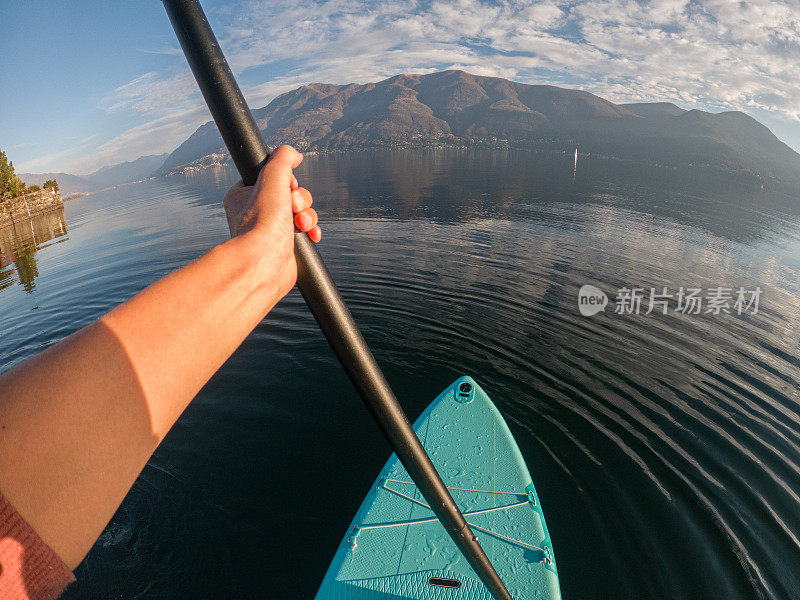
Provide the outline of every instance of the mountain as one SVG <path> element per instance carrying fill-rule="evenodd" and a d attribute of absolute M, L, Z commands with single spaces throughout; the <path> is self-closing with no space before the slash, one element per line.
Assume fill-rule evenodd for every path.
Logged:
<path fill-rule="evenodd" d="M 589 93 L 548 86 L 530 86 L 498 78 L 480 77 L 460 71 L 446 71 L 425 75 L 399 75 L 377 83 L 340 85 L 311 84 L 279 96 L 264 108 L 252 112 L 268 144 L 291 143 L 304 150 L 335 150 L 370 147 L 440 144 L 460 145 L 494 139 L 533 138 L 551 122 L 557 123 L 565 130 L 591 119 L 617 119 L 623 116 L 635 117 L 632 113 Z M 225 153 L 223 143 L 213 121 L 202 126 L 168 157 L 159 173 L 165 173 L 214 153 Z"/>
<path fill-rule="evenodd" d="M 641 117 L 652 119 L 667 119 L 681 115 L 687 111 L 672 103 L 666 102 L 658 102 L 656 103 L 641 103 L 621 104 L 618 105 Z"/>
<path fill-rule="evenodd" d="M 41 185 L 44 181 L 54 178 L 58 181 L 62 195 L 66 195 L 89 192 L 125 183 L 136 181 L 150 177 L 162 165 L 168 154 L 143 156 L 133 161 L 105 167 L 87 175 L 79 176 L 66 173 L 22 173 L 18 176 L 29 185 Z"/>
<path fill-rule="evenodd" d="M 169 155 L 165 154 L 143 156 L 133 161 L 125 162 L 103 168 L 84 177 L 95 185 L 101 188 L 139 180 L 147 178 L 153 175 L 155 171 L 159 169 Z"/>
<path fill-rule="evenodd" d="M 92 184 L 85 177 L 59 172 L 49 172 L 47 173 L 18 173 L 17 175 L 28 185 L 37 185 L 41 186 L 44 182 L 50 179 L 56 179 L 59 185 L 59 190 L 62 196 L 89 191 L 93 189 Z"/>
<path fill-rule="evenodd" d="M 447 71 L 423 75 L 399 75 L 376 83 L 340 85 L 310 84 L 284 94 L 252 113 L 268 144 L 291 143 L 306 152 L 391 147 L 488 145 L 501 147 L 516 146 L 568 150 L 579 146 L 583 152 L 672 166 L 699 165 L 751 173 L 757 177 L 797 181 L 800 177 L 800 156 L 757 121 L 741 112 L 712 113 L 683 109 L 671 103 L 642 103 L 617 105 L 587 92 L 544 85 L 527 85 L 500 78 L 476 76 L 462 71 Z M 229 161 L 216 126 L 211 122 L 204 124 L 166 159 L 158 174 L 178 172 Z"/>

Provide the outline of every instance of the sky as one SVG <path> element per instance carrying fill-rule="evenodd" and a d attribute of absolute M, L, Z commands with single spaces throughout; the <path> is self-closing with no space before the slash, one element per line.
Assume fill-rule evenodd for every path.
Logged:
<path fill-rule="evenodd" d="M 793 148 L 800 151 L 800 13 L 794 0 L 548 0 L 519 2 L 510 0 L 375 1 L 367 0 L 203 0 L 204 9 L 252 109 L 262 107 L 279 94 L 307 83 L 367 83 L 402 73 L 424 73 L 454 68 L 534 84 L 551 84 L 589 91 L 614 102 L 671 101 L 682 107 L 713 111 L 742 110 L 759 120 Z M 0 147 L 14 162 L 17 172 L 59 171 L 80 174 L 145 155 L 172 151 L 210 116 L 195 85 L 160 0 L 0 0 Z"/>

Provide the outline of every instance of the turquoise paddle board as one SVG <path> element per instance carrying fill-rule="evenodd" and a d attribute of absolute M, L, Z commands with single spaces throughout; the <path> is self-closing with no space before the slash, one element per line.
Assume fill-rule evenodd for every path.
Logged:
<path fill-rule="evenodd" d="M 449 387 L 427 408 L 414 425 L 416 432 L 453 497 L 514 600 L 557 599 L 561 597 L 554 553 L 541 506 L 529 472 L 517 445 L 504 420 L 485 392 L 469 377 L 461 377 Z M 315 600 L 397 600 L 404 599 L 491 600 L 491 596 L 434 515 L 399 461 L 393 453 L 365 498 L 336 553 Z"/>

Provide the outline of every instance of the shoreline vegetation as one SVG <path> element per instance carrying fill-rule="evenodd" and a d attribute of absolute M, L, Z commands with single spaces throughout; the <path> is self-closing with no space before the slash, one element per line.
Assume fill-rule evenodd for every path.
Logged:
<path fill-rule="evenodd" d="M 362 148 L 337 148 L 306 150 L 302 152 L 306 157 L 321 156 L 351 155 L 366 152 L 386 152 L 409 151 L 434 152 L 445 151 L 455 152 L 464 151 L 469 152 L 492 151 L 525 152 L 535 155 L 564 155 L 565 163 L 573 164 L 574 152 L 577 148 L 580 160 L 594 159 L 607 160 L 650 168 L 673 170 L 686 169 L 740 177 L 742 182 L 764 190 L 767 182 L 769 188 L 776 191 L 796 190 L 796 185 L 791 182 L 775 181 L 767 181 L 758 173 L 745 168 L 734 168 L 707 162 L 699 162 L 677 165 L 644 158 L 634 158 L 584 150 L 575 144 L 527 144 L 512 140 L 494 139 L 486 140 L 470 140 L 459 143 L 439 143 L 411 142 L 366 146 Z M 220 169 L 236 169 L 228 152 L 216 152 L 161 174 L 160 178 L 186 177 Z M 303 147 L 302 141 L 290 140 L 287 143 L 299 149 Z"/>
<path fill-rule="evenodd" d="M 30 218 L 55 210 L 64 209 L 64 202 L 60 194 L 53 188 L 28 192 L 16 197 L 6 199 L 0 202 L 0 229 Z"/>
<path fill-rule="evenodd" d="M 54 179 L 49 179 L 41 185 L 28 185 L 16 175 L 13 162 L 9 161 L 5 152 L 0 151 L 0 228 L 6 227 L 24 219 L 29 219 L 35 216 L 57 209 L 63 209 L 63 200 L 59 192 L 58 182 Z"/>
<path fill-rule="evenodd" d="M 736 167 L 723 164 L 717 164 L 710 160 L 679 164 L 642 157 L 632 157 L 608 152 L 588 151 L 581 148 L 580 142 L 570 140 L 566 142 L 547 140 L 518 140 L 499 138 L 462 139 L 458 138 L 429 140 L 420 138 L 408 140 L 366 144 L 361 147 L 337 147 L 317 149 L 309 149 L 307 139 L 288 139 L 283 142 L 296 148 L 306 156 L 324 156 L 352 154 L 361 152 L 418 150 L 423 151 L 474 151 L 489 150 L 522 151 L 533 153 L 562 154 L 571 158 L 575 149 L 579 149 L 579 155 L 584 158 L 599 158 L 668 169 L 691 168 L 709 169 L 720 172 L 749 176 L 761 183 L 766 179 L 757 171 L 743 167 Z M 160 173 L 160 177 L 181 176 L 218 168 L 236 168 L 227 151 L 220 151 L 205 155 L 190 162 Z M 793 183 L 777 179 L 776 183 L 792 185 Z"/>

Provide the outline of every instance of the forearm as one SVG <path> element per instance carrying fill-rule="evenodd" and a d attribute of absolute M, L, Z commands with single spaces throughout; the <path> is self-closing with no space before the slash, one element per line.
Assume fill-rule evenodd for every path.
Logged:
<path fill-rule="evenodd" d="M 153 284 L 136 297 L 107 314 L 101 321 L 120 341 L 134 370 L 148 404 L 153 433 L 161 440 L 187 404 L 281 297 L 287 293 L 293 284 L 278 277 L 283 267 L 278 263 L 293 260 L 291 253 L 280 257 L 268 249 L 268 241 L 254 243 L 246 234 L 216 247 L 197 261 Z"/>
<path fill-rule="evenodd" d="M 0 377 L 0 490 L 42 537 L 72 569 L 78 564 L 106 525 L 151 454 L 192 398 L 285 292 L 286 282 L 280 277 L 281 263 L 292 257 L 253 253 L 256 246 L 245 234 L 220 245 L 190 265 L 162 279 L 94 323 Z"/>

